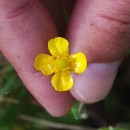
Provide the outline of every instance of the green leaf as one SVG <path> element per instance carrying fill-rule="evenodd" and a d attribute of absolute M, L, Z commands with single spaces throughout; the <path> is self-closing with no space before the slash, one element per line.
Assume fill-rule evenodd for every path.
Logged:
<path fill-rule="evenodd" d="M 3 96 L 10 92 L 13 88 L 14 89 L 15 84 L 17 80 L 17 77 L 14 73 L 13 76 L 12 74 L 6 83 L 5 83 L 1 91 L 0 92 L 0 96 Z"/>
<path fill-rule="evenodd" d="M 75 102 L 74 101 L 73 107 L 72 105 L 71 111 L 73 115 L 76 120 L 80 120 L 81 119 L 81 115 L 83 115 L 83 113 L 86 114 L 87 117 L 87 113 L 85 107 L 84 109 L 84 104 L 83 103 Z"/>
<path fill-rule="evenodd" d="M 2 126 L 2 128 L 7 126 L 11 126 L 13 123 L 14 122 L 15 122 L 17 117 L 19 114 L 21 110 L 21 105 L 17 104 L 8 104 L 5 109 L 1 117 L 0 118 L 0 129 Z"/>

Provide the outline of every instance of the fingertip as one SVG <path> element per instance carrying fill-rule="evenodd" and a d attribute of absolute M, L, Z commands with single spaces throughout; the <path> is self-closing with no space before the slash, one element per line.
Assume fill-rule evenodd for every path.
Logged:
<path fill-rule="evenodd" d="M 55 117 L 59 117 L 65 115 L 70 109 L 73 102 L 73 99 L 69 91 L 65 92 L 59 92 L 55 91 L 51 84 L 51 76 L 45 76 L 40 73 L 41 72 L 35 73 L 25 72 L 21 72 L 19 73 L 18 73 L 21 78 L 29 91 L 34 97 L 51 115 Z"/>
<path fill-rule="evenodd" d="M 67 98 L 64 100 L 64 102 L 62 100 L 61 106 L 60 104 L 60 108 L 58 104 L 57 106 L 57 103 L 54 103 L 53 108 L 52 107 L 48 107 L 47 105 L 46 109 L 48 112 L 49 113 L 53 116 L 56 117 L 61 117 L 67 114 L 70 110 L 72 106 L 73 100 L 72 96 L 71 98 L 68 98 L 68 101 L 67 99 L 66 101 Z M 70 96 L 68 92 L 65 94 L 63 95 L 67 95 L 64 97 L 71 97 Z M 67 103 L 63 103 L 65 102 Z"/>
<path fill-rule="evenodd" d="M 78 100 L 85 103 L 93 103 L 102 100 L 109 92 L 111 88 L 115 78 L 120 61 L 116 61 L 118 62 L 108 63 L 102 63 L 96 64 L 98 63 L 93 63 L 89 65 L 84 73 L 78 76 L 75 76 L 75 84 L 73 88 L 71 90 L 71 94 Z"/>

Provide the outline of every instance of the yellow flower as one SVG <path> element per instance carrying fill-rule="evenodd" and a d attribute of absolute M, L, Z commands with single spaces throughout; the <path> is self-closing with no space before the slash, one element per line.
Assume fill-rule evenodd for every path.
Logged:
<path fill-rule="evenodd" d="M 81 52 L 79 52 L 75 54 L 69 55 L 69 47 L 68 49 L 69 44 L 67 40 L 64 38 L 60 37 L 56 37 L 56 38 L 49 40 L 48 44 L 48 48 L 51 54 L 52 55 L 44 54 L 39 54 L 36 58 L 34 64 L 35 69 L 40 71 L 46 76 L 51 75 L 49 74 L 55 73 L 51 80 L 52 85 L 56 91 L 66 91 L 70 89 L 73 85 L 73 79 L 70 73 L 73 72 L 79 74 L 85 71 L 87 64 L 87 60 L 85 55 Z"/>

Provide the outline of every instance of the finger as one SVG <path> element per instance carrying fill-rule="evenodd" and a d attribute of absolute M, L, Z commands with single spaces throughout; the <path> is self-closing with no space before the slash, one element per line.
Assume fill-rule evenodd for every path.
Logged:
<path fill-rule="evenodd" d="M 40 72 L 35 71 L 33 66 L 35 57 L 40 53 L 47 53 L 47 43 L 49 39 L 57 35 L 57 33 L 54 25 L 51 18 L 50 17 L 42 5 L 38 0 L 15 0 L 11 3 L 10 0 L 3 0 L 5 1 L 0 1 L 0 29 L 1 27 L 0 34 L 0 48 L 3 53 L 10 62 L 15 68 L 18 74 L 26 86 L 27 88 L 32 94 L 41 104 L 43 106 L 53 115 L 56 116 L 60 116 L 64 114 L 68 111 L 70 107 L 72 102 L 72 98 L 68 92 L 64 93 L 59 93 L 55 91 L 54 90 L 51 85 L 50 80 L 51 77 L 47 77 L 43 76 Z"/>
<path fill-rule="evenodd" d="M 88 61 L 88 67 L 86 71 L 81 75 L 75 77 L 75 84 L 70 93 L 77 99 L 83 102 L 93 102 L 98 101 L 104 98 L 109 92 L 116 75 L 117 69 L 119 65 L 121 60 L 126 53 L 130 45 L 130 1 L 117 0 L 113 1 L 112 0 L 108 1 L 92 0 L 82 0 L 77 3 L 71 19 L 67 35 L 69 40 L 71 44 L 71 52 L 76 53 L 74 52 L 81 51 L 86 54 Z"/>

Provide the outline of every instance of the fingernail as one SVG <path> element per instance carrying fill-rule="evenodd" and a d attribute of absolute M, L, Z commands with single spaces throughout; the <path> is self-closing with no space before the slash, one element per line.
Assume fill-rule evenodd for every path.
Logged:
<path fill-rule="evenodd" d="M 75 83 L 72 89 L 70 90 L 72 95 L 78 100 L 85 103 L 91 103 L 96 102 L 104 98 L 109 92 L 115 79 L 116 74 L 121 61 L 116 61 L 118 62 L 108 63 L 92 63 L 89 65 L 88 66 L 85 72 L 80 75 L 75 75 L 74 77 Z"/>

